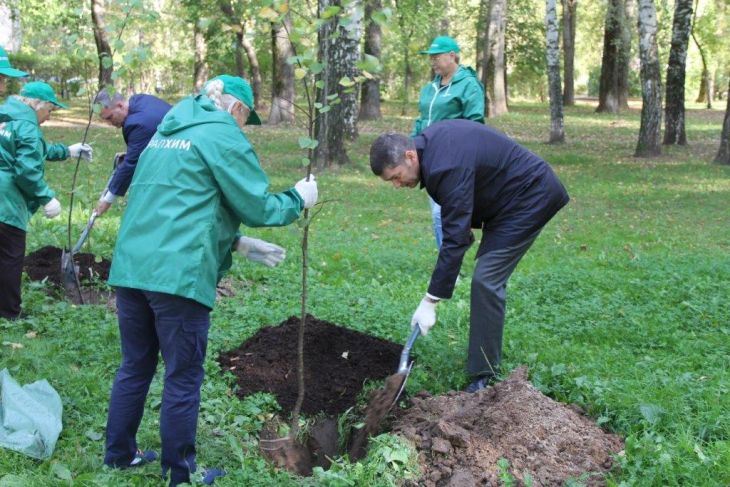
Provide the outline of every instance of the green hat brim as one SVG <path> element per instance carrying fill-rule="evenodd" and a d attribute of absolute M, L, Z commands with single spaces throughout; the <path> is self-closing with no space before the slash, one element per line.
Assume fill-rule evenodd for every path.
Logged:
<path fill-rule="evenodd" d="M 57 106 L 63 109 L 68 109 L 68 106 L 64 104 L 57 101 L 51 101 L 49 100 L 50 103 L 52 103 Z"/>
<path fill-rule="evenodd" d="M 262 125 L 262 123 L 258 115 L 255 111 L 255 110 L 251 109 L 249 116 L 247 120 L 246 125 Z"/>
<path fill-rule="evenodd" d="M 459 52 L 452 49 L 434 48 L 423 51 L 419 53 L 423 55 L 438 54 L 452 52 Z"/>
<path fill-rule="evenodd" d="M 17 78 L 22 77 L 29 76 L 29 74 L 27 73 L 14 68 L 0 68 L 0 75 Z"/>

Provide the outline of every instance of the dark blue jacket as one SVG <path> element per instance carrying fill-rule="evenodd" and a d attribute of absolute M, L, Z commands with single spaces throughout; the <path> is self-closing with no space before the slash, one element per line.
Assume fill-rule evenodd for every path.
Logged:
<path fill-rule="evenodd" d="M 129 111 L 122 128 L 124 140 L 127 145 L 126 154 L 111 183 L 109 189 L 112 194 L 122 197 L 126 192 L 130 184 L 139 158 L 157 129 L 163 118 L 172 107 L 164 101 L 152 95 L 140 94 L 132 96 L 129 100 Z"/>
<path fill-rule="evenodd" d="M 421 188 L 425 187 L 430 195 L 441 207 L 443 242 L 428 290 L 429 294 L 441 298 L 450 298 L 465 254 L 473 241 L 471 228 L 481 228 L 483 232 L 477 258 L 490 251 L 514 245 L 540 229 L 569 201 L 569 196 L 557 176 L 545 161 L 493 128 L 469 120 L 448 120 L 433 124 L 414 139 L 421 167 Z"/>

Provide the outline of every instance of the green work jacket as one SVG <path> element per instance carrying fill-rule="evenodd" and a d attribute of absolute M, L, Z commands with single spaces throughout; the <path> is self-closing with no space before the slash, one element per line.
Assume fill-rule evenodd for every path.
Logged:
<path fill-rule="evenodd" d="M 485 93 L 483 86 L 476 76 L 475 72 L 472 68 L 460 65 L 448 85 L 441 86 L 441 76 L 437 76 L 430 82 L 423 87 L 420 94 L 418 107 L 420 115 L 415 121 L 415 125 L 410 137 L 415 137 L 432 124 L 439 121 L 450 119 L 466 119 L 484 123 Z"/>
<path fill-rule="evenodd" d="M 217 109 L 210 99 L 202 95 L 195 98 L 187 97 L 172 108 L 164 118 L 140 158 L 131 183 L 128 206 L 123 216 L 114 254 L 109 281 L 110 285 L 167 293 L 192 299 L 208 307 L 213 308 L 216 285 L 230 267 L 232 246 L 241 222 L 249 227 L 282 226 L 292 223 L 300 216 L 304 202 L 294 187 L 280 193 L 268 192 L 269 181 L 250 142 L 229 113 Z"/>
<path fill-rule="evenodd" d="M 65 160 L 68 156 L 68 148 L 62 143 L 49 144 L 44 140 L 35 111 L 14 97 L 10 97 L 0 108 L 0 222 L 26 231 L 28 222 L 40 206 L 47 203 L 56 196 L 44 180 L 45 160 Z"/>

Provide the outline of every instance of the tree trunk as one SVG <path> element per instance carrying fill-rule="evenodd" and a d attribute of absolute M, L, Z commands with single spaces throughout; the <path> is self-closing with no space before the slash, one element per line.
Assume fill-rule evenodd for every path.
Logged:
<path fill-rule="evenodd" d="M 622 51 L 621 29 L 624 16 L 623 0 L 608 0 L 604 32 L 604 40 L 599 91 L 599 102 L 596 112 L 618 113 L 620 108 L 619 101 L 619 89 L 620 63 Z"/>
<path fill-rule="evenodd" d="M 367 23 L 364 47 L 364 53 L 373 56 L 380 60 L 382 55 L 382 28 L 372 18 L 372 12 L 382 10 L 382 0 L 365 0 L 365 22 Z M 376 120 L 382 118 L 380 107 L 380 79 L 374 79 L 363 83 L 361 90 L 361 100 L 358 118 L 362 120 Z"/>
<path fill-rule="evenodd" d="M 263 105 L 261 93 L 262 93 L 262 79 L 258 60 L 254 46 L 244 35 L 241 40 L 241 44 L 247 55 L 251 69 L 251 84 L 253 92 L 255 109 L 258 110 L 263 110 Z"/>
<path fill-rule="evenodd" d="M 206 58 L 207 47 L 204 33 L 200 28 L 196 21 L 194 28 L 194 49 L 195 53 L 194 64 L 194 92 L 199 93 L 202 89 L 208 77 L 208 64 Z"/>
<path fill-rule="evenodd" d="M 563 104 L 566 106 L 571 106 L 575 104 L 574 84 L 574 66 L 575 46 L 576 24 L 576 13 L 578 0 L 562 0 L 563 26 L 564 75 L 564 81 L 565 83 L 563 95 Z"/>
<path fill-rule="evenodd" d="M 268 124 L 277 124 L 283 121 L 294 121 L 294 108 L 293 104 L 295 83 L 293 66 L 285 61 L 295 55 L 289 37 L 293 27 L 290 13 L 287 13 L 281 24 L 272 24 L 271 30 L 272 42 L 272 91 L 271 106 Z"/>
<path fill-rule="evenodd" d="M 409 105 L 410 95 L 410 85 L 412 77 L 412 69 L 410 61 L 410 53 L 407 47 L 404 56 L 405 71 L 404 82 L 404 92 L 403 101 L 401 109 L 401 115 L 403 116 L 407 115 L 407 108 Z"/>
<path fill-rule="evenodd" d="M 618 67 L 619 71 L 618 78 L 618 100 L 619 110 L 628 110 L 629 80 L 631 53 L 631 46 L 633 29 L 635 25 L 634 12 L 635 5 L 634 0 L 625 0 L 623 6 L 623 10 L 621 30 L 621 47 Z"/>
<path fill-rule="evenodd" d="M 563 111 L 563 97 L 561 88 L 560 69 L 560 61 L 559 32 L 556 8 L 556 0 L 546 0 L 546 29 L 547 47 L 546 51 L 547 61 L 547 69 L 550 97 L 550 109 L 551 113 L 550 134 L 550 143 L 561 143 L 565 142 Z"/>
<path fill-rule="evenodd" d="M 693 19 L 691 31 L 691 35 L 697 47 L 700 54 L 703 68 L 701 81 L 700 90 L 696 103 L 707 102 L 706 109 L 712 109 L 712 81 L 709 72 L 708 65 L 704 50 L 702 46 L 699 42 L 695 34 L 694 25 L 696 18 L 696 13 L 698 9 L 699 0 L 696 1 L 694 12 L 695 12 Z"/>
<path fill-rule="evenodd" d="M 719 149 L 714 161 L 715 163 L 719 164 L 730 165 L 730 82 L 729 82 L 727 106 L 721 136 L 721 141 Z"/>
<path fill-rule="evenodd" d="M 685 116 L 685 76 L 687 51 L 692 19 L 692 0 L 676 0 L 674 14 L 672 39 L 666 78 L 665 132 L 663 142 L 668 145 L 675 144 L 686 145 Z"/>
<path fill-rule="evenodd" d="M 99 87 L 101 88 L 107 85 L 113 85 L 112 75 L 113 71 L 113 66 L 112 51 L 109 45 L 104 17 L 105 11 L 103 4 L 103 0 L 92 0 L 91 8 L 94 38 L 99 59 Z"/>
<path fill-rule="evenodd" d="M 489 0 L 480 0 L 477 20 L 475 28 L 476 32 L 476 59 L 475 68 L 477 75 L 477 79 L 481 80 L 484 79 L 484 67 L 486 63 L 486 48 L 486 36 L 488 24 Z"/>
<path fill-rule="evenodd" d="M 653 0 L 639 0 L 639 20 L 638 24 L 639 32 L 639 45 L 641 65 L 642 97 L 643 103 L 641 117 L 641 124 L 635 156 L 640 157 L 658 156 L 661 152 L 660 144 L 662 109 L 661 105 L 662 97 L 662 87 L 660 67 L 656 42 L 657 22 L 655 5 Z"/>
<path fill-rule="evenodd" d="M 237 76 L 246 79 L 246 70 L 244 56 L 243 40 L 245 34 L 243 29 L 236 31 L 235 55 Z"/>
<path fill-rule="evenodd" d="M 489 21 L 484 45 L 486 60 L 482 81 L 485 87 L 485 114 L 489 118 L 508 113 L 505 82 L 505 39 L 506 17 L 506 0 L 490 0 L 488 17 Z"/>
<path fill-rule="evenodd" d="M 343 93 L 347 90 L 338 82 L 345 76 L 352 77 L 353 67 L 347 65 L 352 62 L 350 51 L 357 41 L 346 39 L 347 33 L 337 27 L 341 15 L 336 15 L 319 29 L 319 62 L 326 64 L 327 68 L 319 76 L 324 85 L 318 92 L 318 102 L 331 107 L 330 111 L 318 114 L 315 126 L 315 137 L 319 142 L 314 154 L 314 163 L 317 168 L 329 167 L 334 164 L 342 165 L 350 162 L 344 143 L 345 139 L 348 135 L 347 128 L 348 124 L 347 117 L 356 116 L 347 105 L 350 101 L 352 93 Z M 342 0 L 318 0 L 320 14 L 329 6 L 342 6 Z M 339 95 L 339 103 L 331 104 L 326 98 L 335 94 Z M 341 35 L 335 39 L 330 38 L 336 31 Z"/>

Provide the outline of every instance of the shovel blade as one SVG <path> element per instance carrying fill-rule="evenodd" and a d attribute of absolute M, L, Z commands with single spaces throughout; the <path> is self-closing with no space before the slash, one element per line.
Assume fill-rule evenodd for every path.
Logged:
<path fill-rule="evenodd" d="M 78 268 L 74 265 L 73 260 L 73 254 L 63 249 L 62 254 L 61 265 L 62 269 L 61 270 L 63 274 L 64 284 L 68 285 L 75 286 L 76 282 L 76 273 Z"/>

